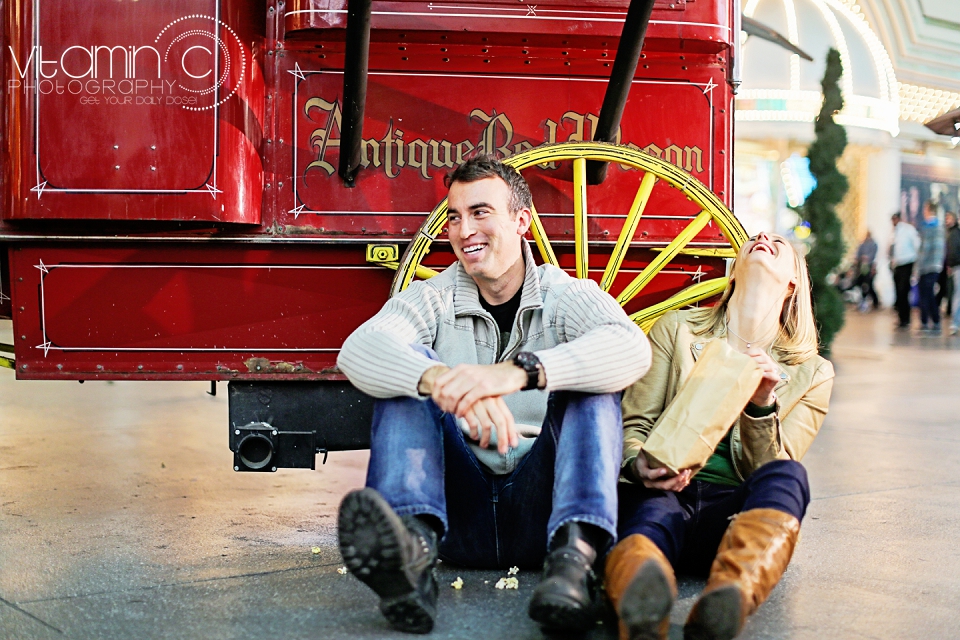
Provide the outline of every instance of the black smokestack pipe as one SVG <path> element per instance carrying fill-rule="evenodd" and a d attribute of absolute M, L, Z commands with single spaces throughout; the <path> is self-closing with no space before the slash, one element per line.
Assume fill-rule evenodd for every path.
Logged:
<path fill-rule="evenodd" d="M 616 56 L 597 124 L 594 140 L 605 142 L 614 142 L 618 131 L 629 92 L 636 70 L 647 28 L 655 0 L 631 0 L 620 39 Z M 587 179 L 589 184 L 601 184 L 605 178 L 607 163 L 596 161 L 587 161 Z"/>
<path fill-rule="evenodd" d="M 347 187 L 353 187 L 361 162 L 361 151 L 362 129 L 364 118 L 369 60 L 370 24 L 372 0 L 349 0 L 346 34 L 343 99 L 340 146 L 339 175 Z"/>

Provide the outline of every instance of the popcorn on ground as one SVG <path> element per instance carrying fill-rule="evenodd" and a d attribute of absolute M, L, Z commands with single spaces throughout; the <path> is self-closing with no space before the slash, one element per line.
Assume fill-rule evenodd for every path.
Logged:
<path fill-rule="evenodd" d="M 495 588 L 500 589 L 515 589 L 515 590 L 519 588 L 519 580 L 515 577 L 507 577 L 505 578 L 500 578 L 496 584 L 495 583 Z"/>

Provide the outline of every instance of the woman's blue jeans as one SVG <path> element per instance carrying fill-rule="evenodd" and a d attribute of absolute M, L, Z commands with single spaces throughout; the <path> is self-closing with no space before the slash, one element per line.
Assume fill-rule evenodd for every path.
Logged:
<path fill-rule="evenodd" d="M 595 395 L 571 392 L 552 392 L 542 430 L 531 449 L 509 475 L 491 475 L 475 458 L 453 416 L 443 413 L 431 399 L 396 398 L 377 401 L 374 412 L 367 486 L 376 489 L 399 515 L 428 515 L 437 518 L 444 530 L 439 552 L 443 559 L 463 566 L 479 568 L 540 568 L 551 537 L 563 524 L 573 521 L 595 524 L 616 540 L 617 490 L 622 444 L 622 428 L 619 393 Z"/>
<path fill-rule="evenodd" d="M 792 515 L 801 522 L 811 498 L 806 471 L 800 463 L 792 460 L 776 460 L 762 466 L 751 474 L 742 485 L 734 487 L 693 480 L 681 493 L 648 489 L 641 485 L 622 483 L 620 487 L 620 538 L 635 534 L 643 534 L 656 544 L 678 572 L 699 575 L 707 574 L 732 516 L 742 511 L 761 508 L 770 508 Z"/>

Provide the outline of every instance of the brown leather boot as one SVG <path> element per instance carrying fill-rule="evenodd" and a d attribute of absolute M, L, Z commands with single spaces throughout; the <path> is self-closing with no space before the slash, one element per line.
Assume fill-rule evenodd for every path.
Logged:
<path fill-rule="evenodd" d="M 684 629 L 684 640 L 730 640 L 738 635 L 747 619 L 766 599 L 781 577 L 790 560 L 799 534 L 800 524 L 795 517 L 775 509 L 754 509 L 737 514 L 725 533 L 712 566 L 706 588 L 691 611 Z"/>
<path fill-rule="evenodd" d="M 669 628 L 669 614 L 677 595 L 676 583 L 671 565 L 657 546 L 646 536 L 634 534 L 619 542 L 606 558 L 606 592 L 616 610 L 620 623 L 620 640 L 667 640 Z"/>

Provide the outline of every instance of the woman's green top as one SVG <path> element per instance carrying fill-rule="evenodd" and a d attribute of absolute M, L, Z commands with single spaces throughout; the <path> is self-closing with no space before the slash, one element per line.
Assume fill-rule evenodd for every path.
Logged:
<path fill-rule="evenodd" d="M 715 484 L 730 486 L 739 486 L 742 482 L 738 477 L 733 465 L 731 454 L 730 438 L 732 429 L 727 432 L 705 465 L 694 477 L 698 480 Z M 772 414 L 776 409 L 776 404 L 766 407 L 759 407 L 749 403 L 745 409 L 746 413 L 752 417 L 760 418 Z"/>

